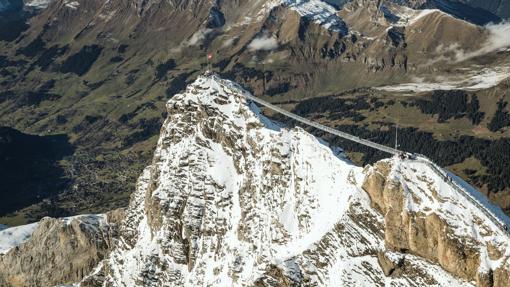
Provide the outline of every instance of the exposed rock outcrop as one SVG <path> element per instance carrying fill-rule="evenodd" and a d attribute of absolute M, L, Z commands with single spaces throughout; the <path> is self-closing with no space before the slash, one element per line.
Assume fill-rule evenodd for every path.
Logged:
<path fill-rule="evenodd" d="M 46 218 L 39 222 L 38 226 L 28 241 L 14 248 L 4 255 L 0 255 L 0 286 L 24 287 L 31 286 L 54 286 L 58 284 L 71 283 L 78 281 L 91 271 L 107 254 L 112 242 L 112 238 L 117 236 L 116 231 L 118 219 L 122 216 L 122 210 L 117 210 L 106 215 L 92 216 L 82 216 L 66 219 L 60 219 Z"/>
<path fill-rule="evenodd" d="M 463 202 L 453 203 L 454 207 L 446 205 L 452 204 L 451 200 L 437 186 L 432 173 L 417 175 L 414 179 L 408 178 L 400 168 L 398 162 L 383 161 L 376 164 L 369 171 L 362 188 L 368 193 L 371 199 L 371 205 L 384 215 L 385 221 L 384 229 L 386 246 L 398 252 L 414 254 L 440 264 L 446 270 L 458 277 L 471 281 L 476 281 L 477 286 L 504 286 L 509 282 L 497 273 L 507 274 L 508 268 L 503 266 L 509 262 L 508 245 L 508 236 L 496 228 L 488 230 L 487 222 L 480 219 L 477 215 L 473 217 L 469 216 L 466 222 L 473 230 L 472 232 L 458 231 L 462 227 L 450 220 L 446 219 L 444 215 L 454 217 L 459 216 L 450 211 L 465 208 Z M 487 261 L 493 261 L 494 270 L 486 266 Z M 425 207 L 423 208 L 409 208 L 414 205 Z M 382 266 L 388 265 L 384 259 Z M 494 246 L 492 242 L 497 242 L 498 247 Z M 464 217 L 470 212 L 465 211 Z"/>

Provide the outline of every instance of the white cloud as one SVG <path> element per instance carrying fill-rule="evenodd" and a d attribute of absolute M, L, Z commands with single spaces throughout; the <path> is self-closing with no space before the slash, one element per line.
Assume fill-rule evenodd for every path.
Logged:
<path fill-rule="evenodd" d="M 457 63 L 490 53 L 502 50 L 508 50 L 510 47 L 510 22 L 506 22 L 499 24 L 490 24 L 484 27 L 489 35 L 486 40 L 479 49 L 472 51 L 467 51 L 461 48 L 459 44 L 455 43 L 448 46 L 442 44 L 438 45 L 435 51 L 436 55 L 423 65 L 425 67 L 441 62 Z"/>
<path fill-rule="evenodd" d="M 484 49 L 490 52 L 502 49 L 510 46 L 510 22 L 504 22 L 506 23 L 485 26 L 490 31 L 491 35 L 488 42 L 483 49 Z"/>
<path fill-rule="evenodd" d="M 490 24 L 484 27 L 489 31 L 489 37 L 485 44 L 479 49 L 475 51 L 466 53 L 458 52 L 456 56 L 456 61 L 459 62 L 479 56 L 497 51 L 505 48 L 510 47 L 510 22 L 506 22 L 499 24 Z"/>
<path fill-rule="evenodd" d="M 233 46 L 234 40 L 234 38 L 229 38 L 223 42 L 222 47 L 223 48 L 228 48 L 232 46 Z"/>
<path fill-rule="evenodd" d="M 208 34 L 212 32 L 212 29 L 201 29 L 194 33 L 191 38 L 187 41 L 186 46 L 194 46 L 201 42 L 205 39 Z"/>
<path fill-rule="evenodd" d="M 247 46 L 250 51 L 265 50 L 267 51 L 272 50 L 278 48 L 278 44 L 277 40 L 273 37 L 272 37 L 263 36 L 258 38 L 253 39 L 251 43 Z"/>
<path fill-rule="evenodd" d="M 177 46 L 170 49 L 168 53 L 181 53 L 184 48 L 188 47 L 195 46 L 203 42 L 206 38 L 213 30 L 211 29 L 200 29 L 194 33 L 189 39 L 182 42 Z"/>

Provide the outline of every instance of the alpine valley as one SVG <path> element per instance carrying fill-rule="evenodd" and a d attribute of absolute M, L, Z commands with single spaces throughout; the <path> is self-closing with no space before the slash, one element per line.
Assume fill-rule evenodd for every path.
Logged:
<path fill-rule="evenodd" d="M 440 0 L 250 0 L 0 0 L 0 198 L 0 286 L 466 286 L 505 287 L 510 277 L 510 107 L 510 1 Z M 394 156 L 306 125 L 251 101 L 255 97 L 311 121 L 404 152 Z"/>

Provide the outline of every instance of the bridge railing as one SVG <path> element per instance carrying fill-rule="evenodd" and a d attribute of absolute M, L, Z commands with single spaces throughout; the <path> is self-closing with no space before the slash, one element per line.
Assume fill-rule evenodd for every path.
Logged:
<path fill-rule="evenodd" d="M 440 167 L 425 156 L 420 155 L 417 159 L 422 162 L 428 165 L 435 173 L 443 178 L 445 182 L 453 188 L 462 196 L 474 205 L 495 225 L 502 231 L 510 235 L 507 224 L 496 215 L 484 204 L 474 197 L 471 193 L 461 186 L 454 180 L 451 177 L 444 169 Z"/>
<path fill-rule="evenodd" d="M 364 139 L 352 135 L 344 132 L 339 131 L 321 124 L 313 122 L 307 119 L 287 111 L 268 102 L 250 95 L 246 93 L 245 97 L 250 100 L 257 103 L 262 105 L 270 109 L 286 116 L 304 124 L 318 129 L 351 141 L 359 143 L 390 154 L 397 155 L 401 152 L 393 148 Z"/>

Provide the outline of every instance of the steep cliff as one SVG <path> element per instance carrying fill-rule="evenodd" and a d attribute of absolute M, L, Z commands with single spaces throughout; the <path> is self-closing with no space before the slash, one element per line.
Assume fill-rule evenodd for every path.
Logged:
<path fill-rule="evenodd" d="M 443 174 L 435 170 L 435 166 L 425 161 L 407 161 L 392 160 L 379 162 L 374 166 L 367 169 L 367 176 L 363 188 L 371 197 L 371 206 L 377 209 L 384 217 L 384 230 L 386 246 L 393 250 L 416 255 L 437 263 L 457 277 L 476 282 L 476 286 L 508 286 L 509 242 L 508 232 L 499 227 L 500 223 L 507 225 L 510 221 L 499 210 L 493 208 L 483 197 L 475 200 L 484 204 L 482 209 L 474 204 L 469 198 L 475 198 L 477 193 L 455 176 Z M 496 221 L 491 218 L 492 213 L 501 215 Z"/>
<path fill-rule="evenodd" d="M 287 129 L 265 118 L 257 107 L 246 102 L 243 90 L 235 84 L 212 75 L 201 77 L 182 94 L 177 95 L 167 103 L 168 117 L 163 126 L 153 161 L 140 178 L 113 249 L 94 271 L 82 281 L 81 286 L 192 286 L 203 285 L 226 286 L 375 286 L 393 284 L 400 286 L 503 286 L 510 254 L 509 237 L 479 207 L 468 200 L 432 167 L 420 160 L 390 159 L 364 169 L 352 165 L 338 149 L 332 148 L 299 128 Z M 497 216 L 503 221 L 509 220 L 499 212 Z M 482 200 L 484 206 L 498 210 Z"/>
<path fill-rule="evenodd" d="M 9 228 L 0 232 L 0 257 L 0 286 L 24 287 L 29 286 L 54 286 L 58 284 L 71 283 L 78 281 L 93 270 L 94 266 L 105 257 L 112 243 L 112 239 L 116 234 L 117 224 L 123 212 L 119 210 L 105 215 L 90 215 L 61 219 L 46 218 L 37 223 L 22 227 Z"/>

